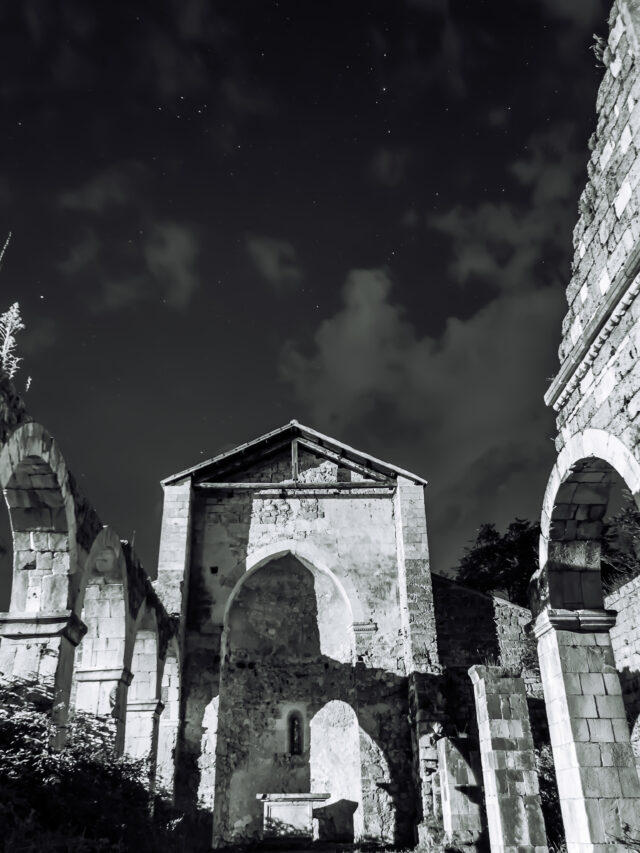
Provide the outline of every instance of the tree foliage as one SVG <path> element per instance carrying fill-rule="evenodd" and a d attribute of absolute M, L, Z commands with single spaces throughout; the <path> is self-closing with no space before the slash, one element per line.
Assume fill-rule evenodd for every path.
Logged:
<path fill-rule="evenodd" d="M 72 719 L 65 748 L 57 752 L 50 744 L 50 719 L 47 698 L 36 690 L 20 686 L 0 688 L 0 824 L 4 849 L 16 853 L 118 853 L 131 850 L 141 853 L 158 853 L 200 849 L 193 838 L 187 843 L 182 825 L 164 800 L 157 798 L 153 815 L 149 795 L 144 783 L 145 763 L 114 755 L 112 730 L 107 720 L 79 714 Z"/>
<path fill-rule="evenodd" d="M 503 591 L 512 602 L 528 607 L 527 590 L 529 581 L 538 564 L 538 546 L 540 531 L 540 524 L 517 518 L 508 526 L 506 533 L 501 534 L 493 523 L 487 523 L 480 526 L 474 543 L 466 549 L 458 568 L 457 579 L 469 586 L 483 592 Z"/>
<path fill-rule="evenodd" d="M 527 589 L 530 579 L 538 567 L 538 550 L 540 524 L 517 518 L 508 527 L 505 533 L 501 534 L 492 522 L 481 525 L 475 540 L 466 550 L 458 566 L 457 579 L 468 586 L 483 592 L 504 592 L 513 603 L 528 607 Z M 622 508 L 604 521 L 601 543 L 602 547 L 601 570 L 604 592 L 609 593 L 640 574 L 640 512 L 631 495 L 627 494 Z"/>

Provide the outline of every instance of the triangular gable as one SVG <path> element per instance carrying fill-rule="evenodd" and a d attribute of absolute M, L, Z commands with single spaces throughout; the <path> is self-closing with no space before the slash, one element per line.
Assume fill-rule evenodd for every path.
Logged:
<path fill-rule="evenodd" d="M 244 468 L 264 456 L 280 450 L 296 441 L 299 450 L 311 453 L 330 460 L 361 475 L 366 479 L 375 480 L 384 483 L 402 476 L 418 484 L 426 485 L 426 480 L 412 473 L 383 461 L 292 420 L 290 423 L 190 468 L 181 471 L 162 480 L 162 485 L 168 485 L 189 477 L 199 482 L 211 479 L 229 470 Z"/>

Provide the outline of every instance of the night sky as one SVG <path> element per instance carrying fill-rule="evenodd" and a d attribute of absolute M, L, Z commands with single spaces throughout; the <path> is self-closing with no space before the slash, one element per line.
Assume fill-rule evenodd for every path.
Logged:
<path fill-rule="evenodd" d="M 368 0 L 274 0 L 115 2 L 25 0 L 0 4 L 0 240 L 14 232 L 0 275 L 0 311 L 19 299 L 27 329 L 20 336 L 19 390 L 33 377 L 26 399 L 30 412 L 55 436 L 72 471 L 103 519 L 134 542 L 150 574 L 155 576 L 162 497 L 159 479 L 295 419 L 429 479 L 427 511 L 434 570 L 449 570 L 481 522 L 537 517 L 554 456 L 554 420 L 541 399 L 555 371 L 579 193 L 586 179 L 587 140 L 595 128 L 595 96 L 602 72 L 589 45 L 606 31 L 609 3 L 601 0 Z"/>

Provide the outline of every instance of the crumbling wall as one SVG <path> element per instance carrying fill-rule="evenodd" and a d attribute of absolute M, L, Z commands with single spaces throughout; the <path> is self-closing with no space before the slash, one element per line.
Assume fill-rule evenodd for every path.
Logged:
<path fill-rule="evenodd" d="M 503 599 L 476 591 L 445 577 L 433 574 L 432 579 L 439 657 L 444 670 L 443 678 L 447 697 L 447 730 L 450 735 L 477 733 L 473 688 L 468 676 L 468 668 L 475 664 L 501 665 L 526 669 L 529 694 L 534 695 L 540 686 L 531 665 L 535 657 L 535 643 L 525 630 L 531 619 L 530 611 Z"/>

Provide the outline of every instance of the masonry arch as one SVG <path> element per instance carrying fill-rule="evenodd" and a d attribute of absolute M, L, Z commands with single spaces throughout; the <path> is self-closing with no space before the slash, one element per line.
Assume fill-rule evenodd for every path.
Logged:
<path fill-rule="evenodd" d="M 40 684 L 50 694 L 54 727 L 53 743 L 62 745 L 70 699 L 75 647 L 83 635 L 84 627 L 74 612 L 78 584 L 75 505 L 66 464 L 54 440 L 39 424 L 27 423 L 15 429 L 0 451 L 0 479 L 9 513 L 12 532 L 12 581 L 9 613 L 3 616 L 0 628 L 0 678 L 25 680 Z"/>
<path fill-rule="evenodd" d="M 243 566 L 246 572 L 250 572 L 264 565 L 270 561 L 291 554 L 312 572 L 321 572 L 329 576 L 335 584 L 351 613 L 352 621 L 357 622 L 366 621 L 366 616 L 356 589 L 351 579 L 347 576 L 339 576 L 335 566 L 331 567 L 326 560 L 327 555 L 320 547 L 311 542 L 307 542 L 291 539 L 281 539 L 272 542 L 268 545 L 252 550 L 243 562 Z M 227 612 L 230 605 L 230 600 L 226 608 Z M 243 579 L 241 575 L 239 582 Z"/>
<path fill-rule="evenodd" d="M 308 793 L 312 791 L 311 756 L 311 721 L 333 698 L 355 705 L 353 616 L 345 593 L 331 572 L 319 569 L 288 550 L 253 557 L 254 563 L 233 588 L 225 613 L 222 643 L 219 703 L 217 707 L 215 758 L 211 763 L 215 775 L 214 816 L 214 844 L 246 842 L 260 837 L 262 826 L 262 804 L 255 799 L 257 793 Z M 291 749 L 291 720 L 298 721 L 297 748 Z M 322 724 L 322 714 L 316 722 L 316 732 Z"/>
<path fill-rule="evenodd" d="M 11 613 L 52 613 L 74 608 L 78 586 L 75 507 L 70 487 L 68 470 L 55 441 L 39 424 L 29 423 L 17 428 L 9 438 L 0 453 L 0 484 L 3 489 L 11 521 L 13 553 L 13 579 L 10 607 Z"/>
<path fill-rule="evenodd" d="M 126 663 L 130 661 L 134 630 L 134 625 L 128 609 L 128 583 L 126 562 L 119 537 L 112 528 L 105 526 L 97 536 L 90 550 L 82 577 L 77 606 L 82 620 L 87 627 L 87 633 L 76 654 L 74 704 L 77 709 L 98 715 L 112 717 L 116 750 L 119 754 L 124 749 L 125 721 L 128 685 L 131 681 L 131 672 Z"/>
<path fill-rule="evenodd" d="M 617 614 L 605 608 L 601 574 L 603 521 L 620 478 L 639 506 L 640 484 L 640 465 L 620 439 L 602 430 L 589 429 L 569 439 L 553 470 L 545 494 L 541 524 L 540 565 L 532 580 L 531 596 L 540 665 L 559 792 L 568 847 L 585 842 L 584 827 L 589 826 L 588 840 L 596 844 L 611 843 L 611 838 L 622 837 L 624 822 L 633 825 L 640 803 L 640 787 L 620 681 L 616 671 L 611 633 Z M 625 778 L 622 789 L 616 779 Z"/>

